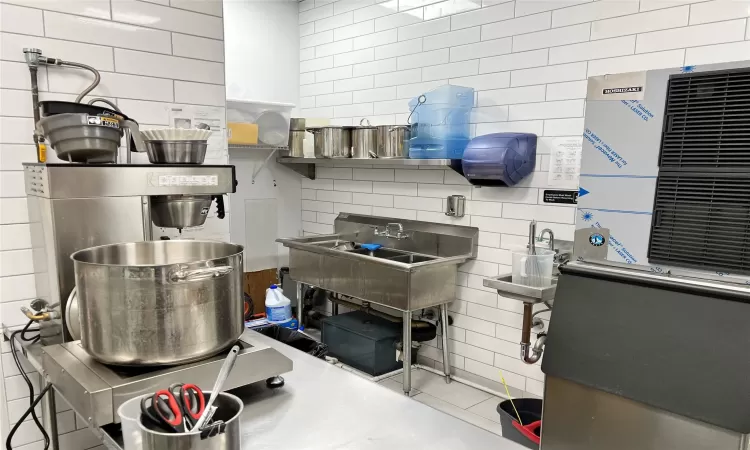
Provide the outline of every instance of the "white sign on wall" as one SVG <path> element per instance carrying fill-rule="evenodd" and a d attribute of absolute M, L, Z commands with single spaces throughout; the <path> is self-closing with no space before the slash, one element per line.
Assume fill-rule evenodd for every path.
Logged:
<path fill-rule="evenodd" d="M 176 128 L 191 129 L 198 128 L 199 125 L 206 125 L 210 127 L 212 133 L 208 140 L 208 144 L 206 152 L 206 159 L 210 160 L 223 159 L 217 163 L 226 164 L 226 119 L 224 109 L 219 107 L 200 106 L 188 105 L 170 105 L 168 109 L 170 126 Z M 215 165 L 218 161 L 212 161 Z"/>
<path fill-rule="evenodd" d="M 551 158 L 549 172 L 548 185 L 552 186 L 570 188 L 577 188 L 579 184 L 580 167 L 582 144 L 582 137 L 563 137 L 552 139 L 551 154 Z"/>

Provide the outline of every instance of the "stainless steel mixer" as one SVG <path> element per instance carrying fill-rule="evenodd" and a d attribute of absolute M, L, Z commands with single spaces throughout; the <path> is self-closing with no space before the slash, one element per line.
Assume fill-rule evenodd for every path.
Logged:
<path fill-rule="evenodd" d="M 211 199 L 235 191 L 236 180 L 233 166 L 200 165 L 183 165 L 53 164 L 26 163 L 24 167 L 28 206 L 33 230 L 32 243 L 44 263 L 35 268 L 37 284 L 49 285 L 49 303 L 59 303 L 64 312 L 75 282 L 70 255 L 79 250 L 99 245 L 152 240 L 153 226 L 194 226 L 205 221 Z M 57 333 L 45 332 L 45 342 L 60 341 L 60 336 L 55 339 L 49 335 L 62 333 L 65 341 L 72 340 L 66 326 Z M 64 326 L 65 319 L 61 318 L 52 322 Z M 174 206 L 182 203 L 191 203 L 189 207 Z"/>
<path fill-rule="evenodd" d="M 188 380 L 205 387 L 215 379 L 224 357 L 213 356 L 235 343 L 242 346 L 234 376 L 225 383 L 228 389 L 276 377 L 292 369 L 291 361 L 276 350 L 264 345 L 244 330 L 242 286 L 242 247 L 222 242 L 183 240 L 153 242 L 153 226 L 183 229 L 204 224 L 213 201 L 217 201 L 217 218 L 224 218 L 223 195 L 236 191 L 235 166 L 191 164 L 130 164 L 130 150 L 146 151 L 135 122 L 106 100 L 97 98 L 87 104 L 79 103 L 99 82 L 99 73 L 90 66 L 44 57 L 39 49 L 24 50 L 31 73 L 35 121 L 34 137 L 40 162 L 23 164 L 34 255 L 34 277 L 40 297 L 24 313 L 39 325 L 41 340 L 26 340 L 22 357 L 42 375 L 44 403 L 45 427 L 51 436 L 53 449 L 58 450 L 54 393 L 62 396 L 105 443 L 107 432 L 101 427 L 118 422 L 117 406 L 136 396 L 154 392 L 155 387 Z M 73 102 L 39 102 L 35 76 L 39 65 L 70 66 L 92 71 L 95 81 Z M 45 163 L 46 142 L 52 146 L 65 163 Z M 115 164 L 122 137 L 126 137 L 128 164 Z M 98 100 L 110 104 L 111 109 L 91 105 Z M 42 313 L 34 305 L 43 305 Z"/>

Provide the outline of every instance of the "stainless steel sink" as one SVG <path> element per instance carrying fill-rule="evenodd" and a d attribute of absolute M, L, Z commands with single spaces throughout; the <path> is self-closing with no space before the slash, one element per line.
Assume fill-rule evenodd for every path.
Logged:
<path fill-rule="evenodd" d="M 514 283 L 512 281 L 512 274 L 508 273 L 497 277 L 483 279 L 483 286 L 496 289 L 498 293 L 506 297 L 513 298 L 528 303 L 553 303 L 557 285 L 557 277 L 553 278 L 551 286 L 543 287 L 532 287 Z"/>
<path fill-rule="evenodd" d="M 342 213 L 337 218 L 334 225 L 336 233 L 332 235 L 281 239 L 276 240 L 290 249 L 290 277 L 297 281 L 404 311 L 408 311 L 441 304 L 451 301 L 455 298 L 455 284 L 458 265 L 476 256 L 478 237 L 478 228 Z M 374 251 L 356 247 L 364 243 L 379 244 L 384 247 Z M 390 234 L 387 226 L 395 222 L 400 225 L 398 233 Z"/>

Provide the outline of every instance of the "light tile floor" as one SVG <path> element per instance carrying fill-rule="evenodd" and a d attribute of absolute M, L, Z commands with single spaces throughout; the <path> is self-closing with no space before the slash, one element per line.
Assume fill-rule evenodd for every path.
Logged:
<path fill-rule="evenodd" d="M 433 408 L 496 434 L 502 435 L 499 416 L 495 409 L 502 399 L 456 381 L 446 384 L 444 377 L 425 370 L 416 369 L 412 371 L 412 398 Z M 380 384 L 403 395 L 402 380 L 402 375 L 401 374 L 379 381 Z"/>

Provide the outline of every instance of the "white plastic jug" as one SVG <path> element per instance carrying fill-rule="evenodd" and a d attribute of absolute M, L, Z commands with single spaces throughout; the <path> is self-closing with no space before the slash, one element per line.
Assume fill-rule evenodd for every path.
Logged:
<path fill-rule="evenodd" d="M 266 292 L 266 298 L 265 303 L 267 320 L 272 323 L 285 323 L 292 320 L 291 301 L 286 297 L 284 295 L 280 288 L 273 283 Z"/>

